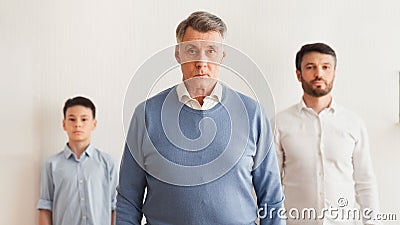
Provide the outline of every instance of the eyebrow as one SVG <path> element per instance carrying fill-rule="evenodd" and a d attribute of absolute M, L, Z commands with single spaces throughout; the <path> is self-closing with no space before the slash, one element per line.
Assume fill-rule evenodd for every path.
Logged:
<path fill-rule="evenodd" d="M 309 62 L 307 63 L 303 66 L 311 65 L 315 65 L 317 64 L 313 62 Z M 328 62 L 323 62 L 322 65 L 332 65 L 332 63 Z"/>
<path fill-rule="evenodd" d="M 72 114 L 68 114 L 67 117 L 89 117 L 89 115 L 87 114 L 79 115 L 79 116 Z"/>
<path fill-rule="evenodd" d="M 212 43 L 214 42 L 210 43 L 207 43 L 207 45 L 201 46 L 196 45 L 192 43 L 189 43 L 183 46 L 186 48 L 189 47 L 193 47 L 197 48 L 202 47 L 216 47 L 220 46 L 216 43 Z"/>
<path fill-rule="evenodd" d="M 206 48 L 213 48 L 217 49 L 218 47 L 218 45 L 207 45 Z"/>
<path fill-rule="evenodd" d="M 190 43 L 188 44 L 183 45 L 185 49 L 186 48 L 190 47 L 194 47 L 198 48 L 199 47 L 193 44 Z"/>
<path fill-rule="evenodd" d="M 315 63 L 309 63 L 311 62 L 304 64 L 304 66 L 313 65 L 315 65 Z"/>

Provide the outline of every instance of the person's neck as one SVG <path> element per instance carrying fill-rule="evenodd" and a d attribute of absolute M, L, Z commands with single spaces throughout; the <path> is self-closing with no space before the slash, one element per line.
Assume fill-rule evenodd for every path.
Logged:
<path fill-rule="evenodd" d="M 324 96 L 318 97 L 311 96 L 305 93 L 304 92 L 303 99 L 307 107 L 312 108 L 314 112 L 315 112 L 318 114 L 324 109 L 329 107 L 331 103 L 332 99 L 331 93 Z"/>
<path fill-rule="evenodd" d="M 70 142 L 72 141 L 68 142 L 68 146 L 71 150 L 76 156 L 79 159 L 83 152 L 86 150 L 90 143 L 90 141 L 74 142 Z"/>
<path fill-rule="evenodd" d="M 186 87 L 189 93 L 190 97 L 196 99 L 199 103 L 202 106 L 204 102 L 204 98 L 207 96 L 209 96 L 212 92 L 216 85 L 216 83 L 209 88 L 202 88 L 190 87 L 190 85 L 187 85 Z"/>

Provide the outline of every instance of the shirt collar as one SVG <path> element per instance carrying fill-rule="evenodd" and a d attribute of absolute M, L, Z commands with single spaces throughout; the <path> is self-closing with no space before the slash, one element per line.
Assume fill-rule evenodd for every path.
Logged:
<path fill-rule="evenodd" d="M 337 110 L 337 106 L 335 101 L 333 97 L 332 98 L 331 102 L 328 108 L 324 109 L 324 110 L 328 110 L 328 112 L 336 113 L 334 112 Z M 305 103 L 303 97 L 302 97 L 298 105 L 297 106 L 298 111 L 300 112 L 304 109 L 310 109 Z"/>
<path fill-rule="evenodd" d="M 177 93 L 179 101 L 183 103 L 185 103 L 189 100 L 193 99 L 190 95 L 186 87 L 183 82 L 179 84 L 178 84 L 176 88 Z M 221 101 L 223 88 L 219 81 L 217 82 L 213 90 L 210 94 L 209 97 L 213 98 L 217 101 L 219 102 Z"/>
<path fill-rule="evenodd" d="M 68 144 L 66 144 L 64 150 L 64 155 L 66 159 L 70 158 L 73 154 L 72 150 L 69 148 Z M 94 150 L 94 146 L 93 148 L 92 144 L 89 144 L 88 146 L 83 153 L 84 155 L 85 153 L 85 155 L 90 157 L 92 154 Z"/>

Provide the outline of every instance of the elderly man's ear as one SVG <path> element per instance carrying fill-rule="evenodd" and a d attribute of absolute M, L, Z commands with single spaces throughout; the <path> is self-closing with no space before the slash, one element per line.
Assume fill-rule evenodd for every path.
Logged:
<path fill-rule="evenodd" d="M 179 47 L 178 44 L 175 48 L 175 58 L 178 63 L 181 64 L 182 61 L 181 60 L 179 52 Z"/>

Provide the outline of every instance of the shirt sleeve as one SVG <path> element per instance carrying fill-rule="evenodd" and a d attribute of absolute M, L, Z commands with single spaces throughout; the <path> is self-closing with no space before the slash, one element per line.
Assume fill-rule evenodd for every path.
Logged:
<path fill-rule="evenodd" d="M 112 158 L 110 161 L 110 169 L 109 173 L 110 187 L 111 208 L 111 210 L 115 210 L 116 208 L 116 187 L 118 182 L 116 181 L 118 180 L 116 166 L 115 167 L 115 162 Z"/>
<path fill-rule="evenodd" d="M 143 215 L 142 211 L 144 194 L 147 184 L 145 171 L 141 167 L 136 161 L 132 154 L 140 152 L 140 148 L 144 130 L 144 116 L 141 115 L 139 110 L 139 117 L 137 114 L 138 108 L 134 114 L 128 133 L 119 173 L 119 183 L 117 189 L 116 224 L 119 225 L 140 225 Z"/>
<path fill-rule="evenodd" d="M 378 194 L 376 180 L 373 170 L 371 158 L 369 150 L 368 134 L 364 123 L 361 121 L 361 129 L 359 138 L 356 142 L 355 147 L 353 154 L 353 167 L 354 169 L 353 178 L 355 182 L 355 187 L 356 199 L 361 208 L 362 211 L 368 210 L 372 213 L 363 218 L 364 224 L 381 224 L 373 220 L 374 216 L 379 212 L 379 207 Z"/>
<path fill-rule="evenodd" d="M 41 174 L 40 187 L 40 198 L 37 204 L 37 209 L 39 210 L 41 209 L 52 210 L 53 202 L 54 191 L 53 178 L 51 171 L 51 166 L 50 162 L 46 161 L 42 166 Z"/>
<path fill-rule="evenodd" d="M 284 174 L 285 157 L 283 148 L 282 147 L 280 140 L 280 133 L 278 127 L 278 122 L 276 118 L 276 117 L 271 120 L 271 126 L 274 132 L 274 140 L 277 158 L 279 169 L 281 178 L 281 182 L 282 181 Z"/>
<path fill-rule="evenodd" d="M 275 148 L 273 142 L 273 136 L 270 125 L 265 113 L 260 118 L 259 134 L 258 134 L 256 158 L 261 156 L 262 160 L 253 172 L 253 183 L 257 198 L 257 202 L 259 210 L 260 225 L 286 225 L 285 221 L 281 219 L 279 213 L 284 206 L 283 205 L 284 198 L 281 186 L 281 181 Z"/>

